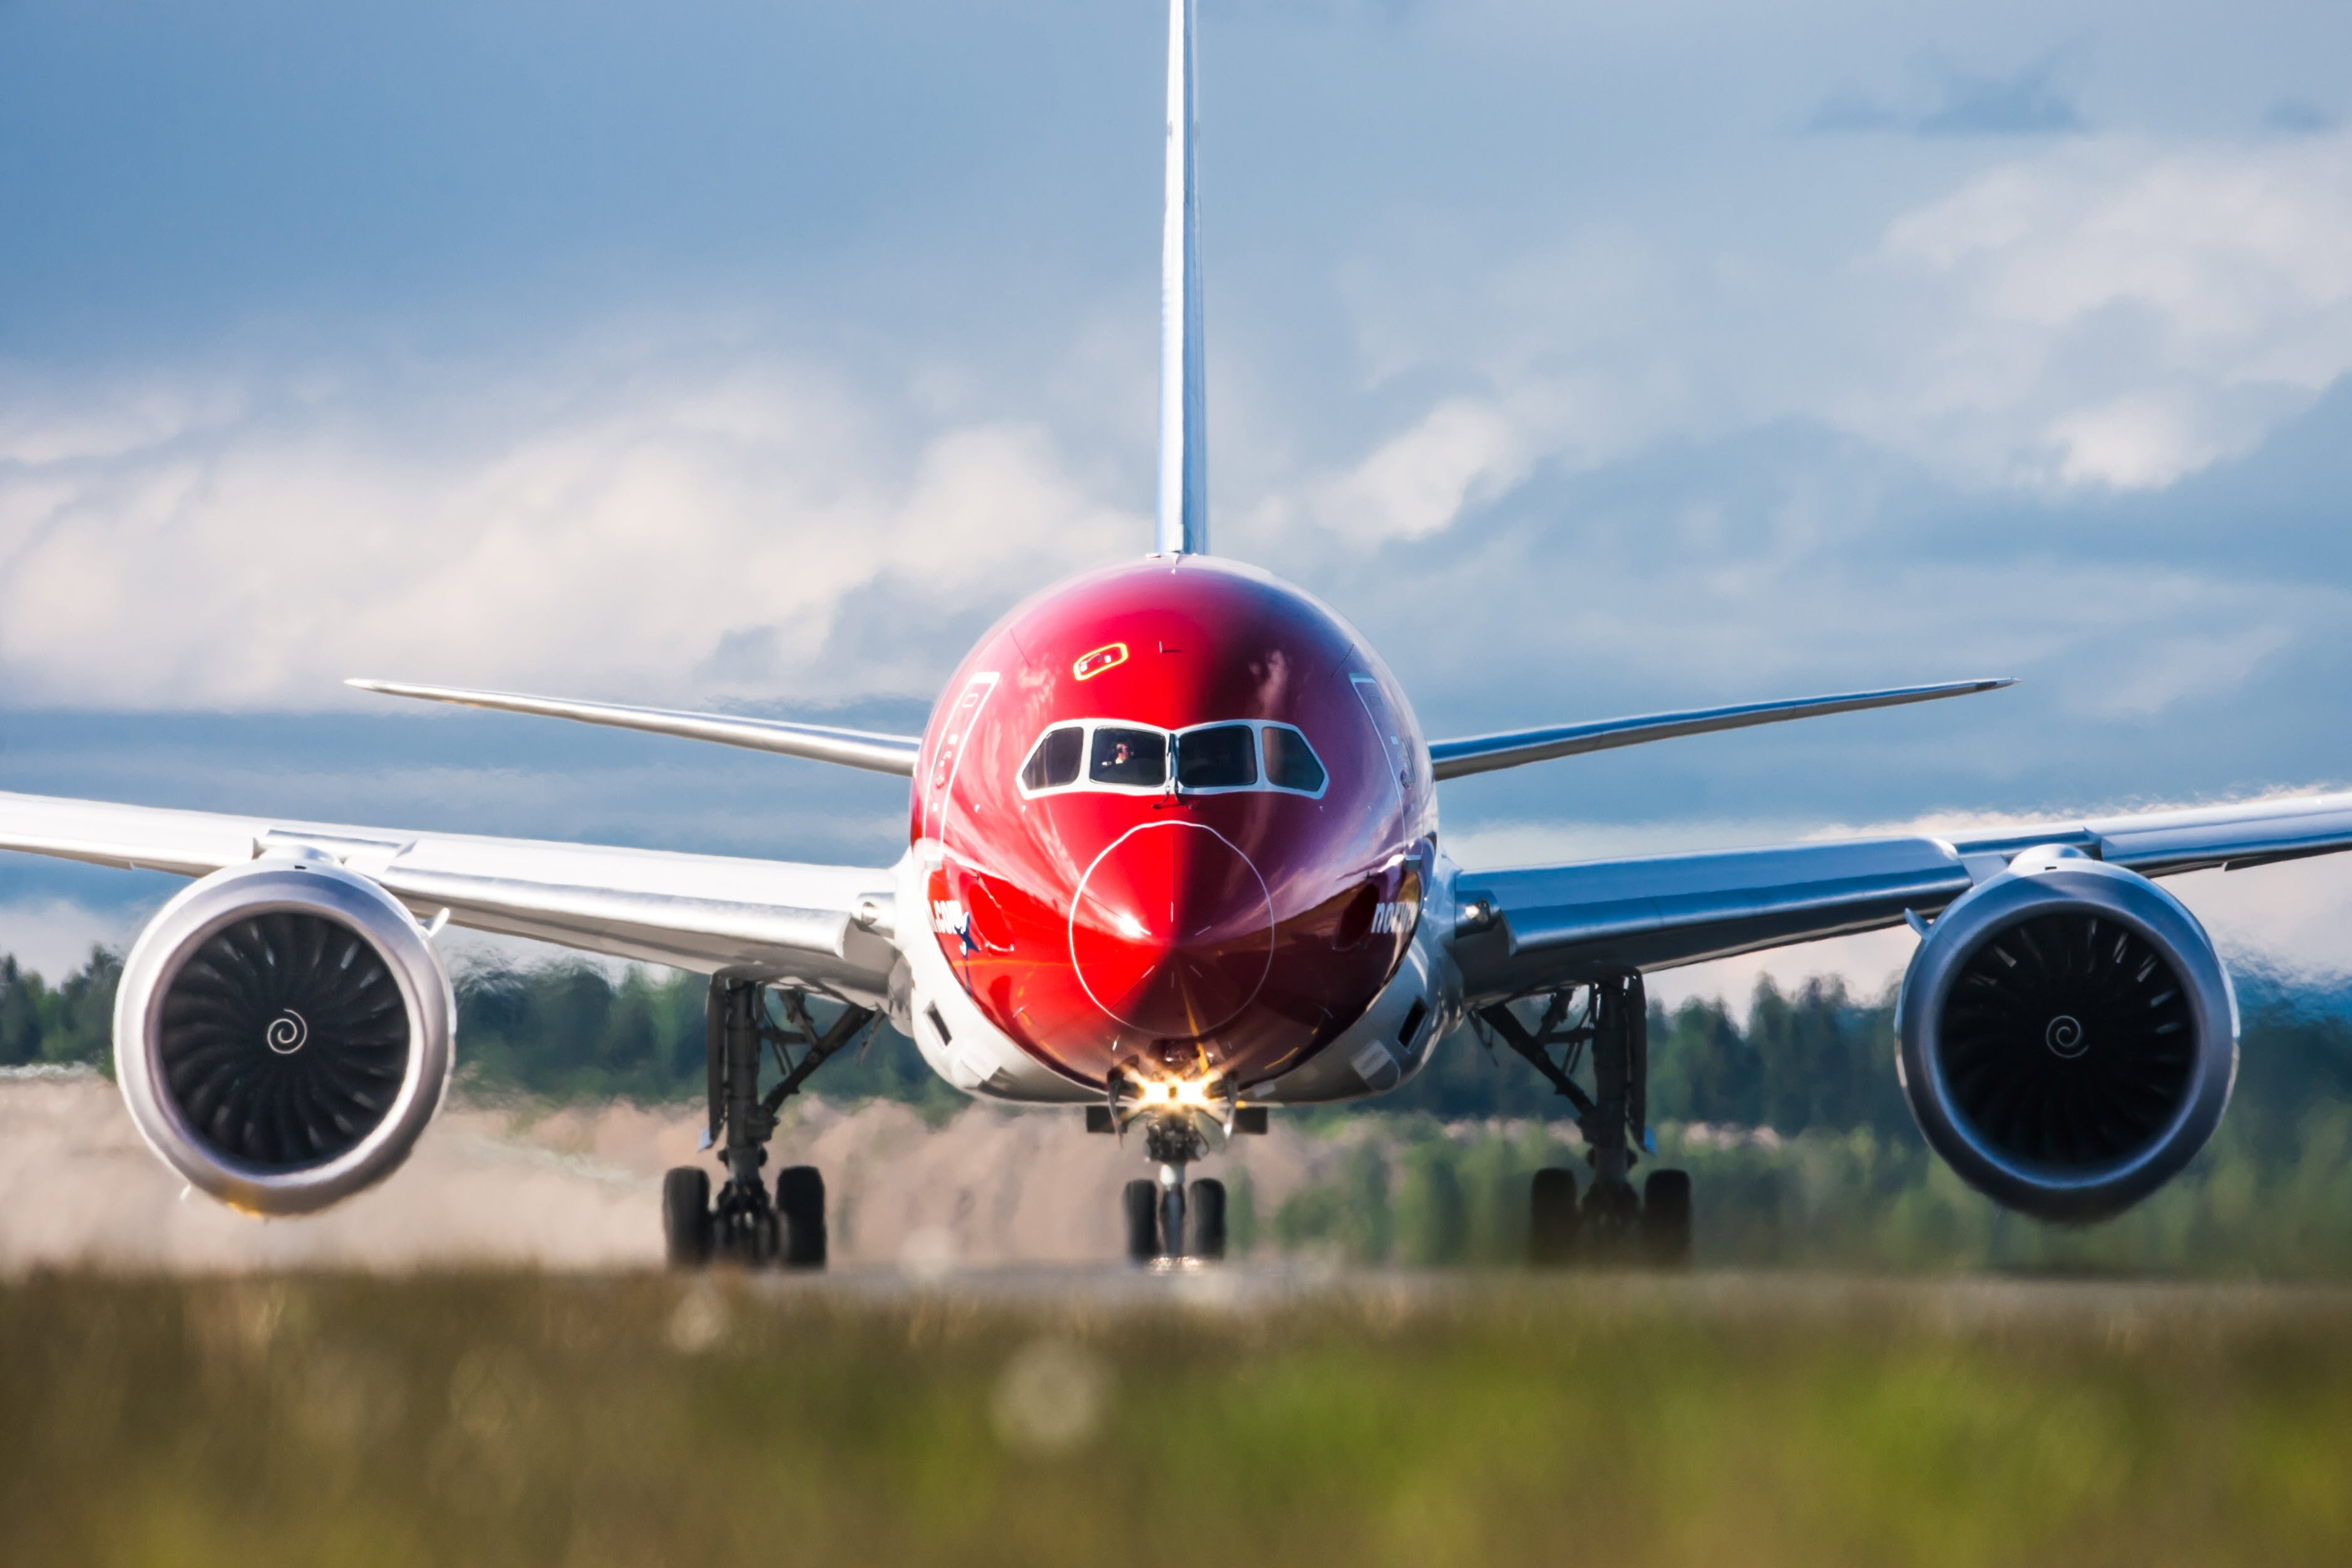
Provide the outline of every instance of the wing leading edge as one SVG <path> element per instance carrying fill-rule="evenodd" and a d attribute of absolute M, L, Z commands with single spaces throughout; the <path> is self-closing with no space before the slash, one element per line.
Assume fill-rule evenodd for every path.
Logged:
<path fill-rule="evenodd" d="M 1620 718 L 1437 742 L 1429 747 L 1435 778 L 1444 779 L 1569 756 L 1676 737 L 1816 716 L 1923 702 L 2000 689 L 2017 684 L 2011 678 L 1973 680 Z"/>
<path fill-rule="evenodd" d="M 406 832 L 0 793 L 0 849 L 196 877 L 286 849 L 314 851 L 381 884 L 424 919 L 446 909 L 457 925 L 685 969 L 793 981 L 865 1006 L 880 1005 L 896 960 L 890 872 L 525 840 Z"/>
<path fill-rule="evenodd" d="M 515 694 L 353 679 L 348 685 L 377 694 L 574 721 L 745 747 L 908 777 L 913 774 L 921 745 L 920 738 L 751 717 L 673 711 Z"/>
<path fill-rule="evenodd" d="M 1636 858 L 1459 874 L 1455 886 L 1461 915 L 1454 951 L 1473 1002 L 1518 996 L 1630 967 L 1653 970 L 1895 925 L 1909 913 L 1931 916 L 2027 847 L 2057 842 L 2152 877 L 2217 867 L 2235 869 L 2352 850 L 2352 792 L 2022 827 L 1945 840 L 1924 836 L 1833 841 L 1726 852 Z"/>

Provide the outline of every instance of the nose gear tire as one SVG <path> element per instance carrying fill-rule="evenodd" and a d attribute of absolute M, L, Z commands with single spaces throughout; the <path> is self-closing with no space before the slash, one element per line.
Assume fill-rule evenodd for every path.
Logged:
<path fill-rule="evenodd" d="M 1153 1261 L 1160 1254 L 1159 1197 L 1157 1184 L 1145 1178 L 1128 1181 L 1121 1195 L 1126 1238 L 1126 1255 L 1130 1261 L 1141 1263 Z"/>
<path fill-rule="evenodd" d="M 666 1173 L 663 1192 L 663 1216 L 667 1260 L 672 1269 L 699 1269 L 710 1260 L 712 1239 L 709 1173 L 698 1167 L 677 1167 Z"/>
<path fill-rule="evenodd" d="M 1189 1255 L 1202 1260 L 1223 1260 L 1226 1250 L 1226 1194 L 1223 1183 L 1213 1178 L 1205 1178 L 1191 1183 L 1191 1219 L 1192 1243 Z"/>

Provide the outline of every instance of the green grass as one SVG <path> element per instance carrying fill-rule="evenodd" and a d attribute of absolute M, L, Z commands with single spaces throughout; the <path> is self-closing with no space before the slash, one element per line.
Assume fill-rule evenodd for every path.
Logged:
<path fill-rule="evenodd" d="M 446 1276 L 190 1281 L 36 1277 L 0 1289 L 0 1561 L 12 1564 L 440 1564 L 1350 1563 L 2284 1563 L 2352 1559 L 2352 1297 L 2037 1284 L 1837 1285 L 1787 1276 L 1544 1281 L 1507 1275 L 1390 1280 L 1218 1297 L 1115 1289 L 992 1297 L 778 1288 L 767 1281 Z"/>

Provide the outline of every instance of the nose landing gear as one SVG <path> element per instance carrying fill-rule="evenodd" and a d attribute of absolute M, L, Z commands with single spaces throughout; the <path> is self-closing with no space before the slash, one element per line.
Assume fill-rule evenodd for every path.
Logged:
<path fill-rule="evenodd" d="M 820 1065 L 860 1038 L 878 1015 L 851 1005 L 822 1030 L 809 1013 L 805 992 L 791 989 L 781 992 L 786 1023 L 776 1023 L 768 1011 L 765 983 L 721 976 L 711 980 L 707 1016 L 709 1117 L 706 1148 L 725 1134 L 722 1159 L 729 1178 L 712 1202 L 709 1172 L 698 1166 L 678 1167 L 667 1173 L 663 1206 L 667 1257 L 672 1267 L 693 1268 L 719 1260 L 753 1267 L 823 1268 L 827 1244 L 823 1176 L 813 1166 L 789 1166 L 778 1174 L 772 1198 L 761 1173 L 782 1106 Z M 782 1075 L 780 1082 L 761 1094 L 762 1055 L 772 1049 Z M 796 1062 L 791 1053 L 794 1046 L 804 1048 Z"/>
<path fill-rule="evenodd" d="M 1146 1155 L 1158 1165 L 1158 1178 L 1129 1181 L 1121 1196 L 1128 1259 L 1135 1263 L 1164 1267 L 1223 1259 L 1226 1250 L 1225 1193 L 1223 1183 L 1213 1178 L 1186 1181 L 1186 1166 L 1208 1153 L 1207 1140 L 1188 1114 L 1173 1114 L 1153 1118 L 1145 1126 Z"/>
<path fill-rule="evenodd" d="M 1576 988 L 1554 992 L 1532 1031 L 1503 1003 L 1478 1009 L 1477 1020 L 1539 1071 L 1576 1107 L 1591 1168 L 1590 1187 L 1579 1205 L 1575 1173 L 1557 1167 L 1536 1172 L 1530 1189 L 1529 1259 L 1540 1267 L 1579 1260 L 1643 1260 L 1667 1268 L 1687 1262 L 1691 1246 L 1691 1188 L 1687 1173 L 1669 1169 L 1654 1171 L 1637 1195 L 1630 1173 L 1650 1144 L 1646 1108 L 1647 1006 L 1641 974 L 1627 970 L 1587 985 L 1584 1009 L 1572 1024 L 1568 1018 Z M 1589 1093 L 1572 1076 L 1590 1049 L 1592 1085 Z M 1555 1044 L 1564 1049 L 1556 1062 L 1549 1051 Z"/>

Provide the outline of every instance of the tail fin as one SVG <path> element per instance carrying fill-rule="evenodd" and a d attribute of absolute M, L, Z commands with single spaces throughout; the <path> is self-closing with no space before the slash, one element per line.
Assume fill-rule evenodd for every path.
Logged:
<path fill-rule="evenodd" d="M 1195 146 L 1194 62 L 1195 0 L 1171 0 L 1166 156 L 1166 205 L 1163 241 L 1162 340 L 1159 486 L 1155 550 L 1160 554 L 1208 553 L 1204 438 L 1205 409 Z"/>

